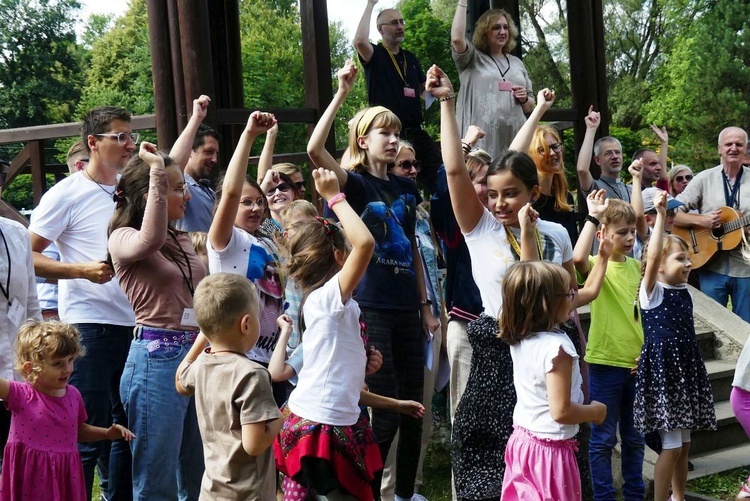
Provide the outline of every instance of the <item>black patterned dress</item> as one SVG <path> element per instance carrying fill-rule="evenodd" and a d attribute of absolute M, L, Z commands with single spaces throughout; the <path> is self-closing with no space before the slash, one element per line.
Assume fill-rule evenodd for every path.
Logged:
<path fill-rule="evenodd" d="M 642 311 L 643 327 L 645 339 L 638 368 L 634 409 L 636 427 L 642 432 L 647 433 L 656 430 L 669 430 L 680 429 L 697 430 L 702 429 L 715 430 L 717 426 L 710 382 L 699 349 L 694 328 L 693 307 L 692 299 L 687 287 L 671 288 L 657 281 L 652 295 L 657 292 L 656 288 L 663 289 L 663 300 L 658 306 Z"/>
<path fill-rule="evenodd" d="M 516 402 L 516 395 L 513 383 L 513 369 L 509 346 L 497 337 L 498 328 L 496 319 L 484 314 L 468 325 L 467 332 L 473 351 L 470 372 L 465 391 L 459 403 L 453 423 L 451 443 L 451 457 L 456 490 L 458 498 L 475 500 L 500 498 L 505 465 L 504 460 L 505 447 L 512 432 L 513 412 Z"/>

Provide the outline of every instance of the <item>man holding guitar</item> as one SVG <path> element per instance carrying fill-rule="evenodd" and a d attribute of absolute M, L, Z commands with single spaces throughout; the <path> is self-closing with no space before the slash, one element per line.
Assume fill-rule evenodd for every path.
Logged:
<path fill-rule="evenodd" d="M 750 266 L 743 260 L 739 244 L 742 240 L 741 232 L 746 231 L 750 223 L 750 168 L 741 166 L 747 152 L 748 136 L 746 131 L 738 127 L 727 127 L 719 133 L 718 150 L 721 161 L 720 165 L 698 173 L 684 191 L 676 198 L 685 204 L 677 213 L 674 232 L 685 239 L 690 246 L 695 268 L 699 268 L 701 290 L 725 307 L 731 296 L 733 312 L 750 323 Z M 700 214 L 687 213 L 696 208 Z"/>

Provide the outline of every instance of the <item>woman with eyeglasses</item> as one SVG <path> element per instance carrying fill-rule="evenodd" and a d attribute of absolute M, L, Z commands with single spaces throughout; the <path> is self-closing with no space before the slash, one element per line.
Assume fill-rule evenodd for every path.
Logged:
<path fill-rule="evenodd" d="M 673 167 L 668 174 L 669 192 L 674 197 L 683 192 L 687 186 L 689 182 L 693 179 L 694 175 L 690 167 L 686 165 L 680 164 Z"/>
<path fill-rule="evenodd" d="M 268 204 L 264 192 L 254 179 L 246 175 L 247 159 L 254 140 L 276 123 L 275 115 L 255 111 L 251 115 L 229 164 L 220 188 L 216 193 L 216 204 L 213 222 L 209 230 L 207 247 L 210 273 L 226 272 L 243 275 L 257 286 L 261 304 L 259 316 L 260 324 L 260 335 L 254 348 L 247 354 L 250 359 L 267 367 L 278 337 L 278 326 L 276 320 L 284 311 L 283 287 L 278 272 L 278 249 L 272 238 L 262 232 L 261 227 Z M 274 398 L 279 406 L 286 400 L 286 384 L 273 384 Z"/>
<path fill-rule="evenodd" d="M 282 212 L 295 200 L 299 198 L 297 190 L 293 181 L 289 176 L 272 169 L 267 171 L 263 180 L 260 185 L 261 189 L 265 195 L 270 216 L 264 220 L 261 229 L 266 235 L 273 237 L 281 236 L 283 229 L 283 225 Z"/>
<path fill-rule="evenodd" d="M 526 120 L 525 113 L 530 113 L 535 106 L 532 84 L 523 62 L 511 53 L 516 46 L 518 30 L 511 15 L 503 9 L 492 9 L 484 12 L 476 22 L 472 42 L 466 40 L 466 25 L 467 5 L 466 0 L 458 0 L 451 30 L 452 56 L 459 73 L 461 91 L 457 96 L 457 116 L 459 132 L 464 134 L 472 123 L 488 133 L 477 145 L 495 158 L 504 153 Z"/>
<path fill-rule="evenodd" d="M 577 241 L 578 233 L 573 196 L 568 190 L 568 185 L 565 173 L 564 158 L 564 149 L 561 137 L 554 128 L 546 125 L 540 125 L 535 129 L 528 152 L 536 166 L 540 189 L 540 193 L 533 202 L 533 207 L 538 212 L 541 219 L 561 224 L 567 231 L 574 247 Z"/>

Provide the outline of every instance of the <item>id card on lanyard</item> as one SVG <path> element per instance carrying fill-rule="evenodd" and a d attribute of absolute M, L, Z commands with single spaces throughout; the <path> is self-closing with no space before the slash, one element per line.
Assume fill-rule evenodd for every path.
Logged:
<path fill-rule="evenodd" d="M 387 47 L 384 47 L 388 53 L 395 68 L 404 85 L 403 92 L 404 96 L 408 98 L 416 98 L 417 96 L 416 89 L 410 87 L 406 79 L 408 70 L 406 56 L 402 51 L 403 57 L 403 65 L 399 66 L 395 56 L 391 50 Z"/>

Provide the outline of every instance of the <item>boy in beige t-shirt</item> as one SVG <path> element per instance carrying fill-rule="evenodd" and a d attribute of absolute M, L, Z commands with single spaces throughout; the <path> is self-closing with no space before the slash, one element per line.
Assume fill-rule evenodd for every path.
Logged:
<path fill-rule="evenodd" d="M 259 331 L 258 311 L 259 305 L 257 293 L 249 280 L 237 274 L 219 273 L 205 278 L 196 289 L 194 299 L 195 317 L 202 332 L 178 369 L 175 382 L 178 393 L 188 395 L 195 394 L 196 409 L 204 448 L 205 470 L 201 486 L 201 499 L 274 500 L 276 492 L 275 469 L 271 445 L 284 422 L 273 398 L 270 375 L 265 368 L 247 358 L 245 354 L 256 344 Z M 211 347 L 204 350 L 207 337 Z"/>

